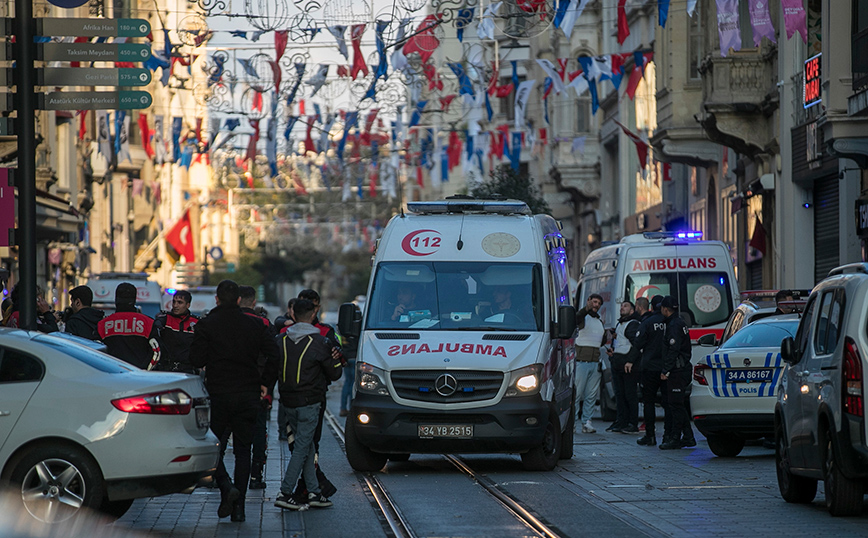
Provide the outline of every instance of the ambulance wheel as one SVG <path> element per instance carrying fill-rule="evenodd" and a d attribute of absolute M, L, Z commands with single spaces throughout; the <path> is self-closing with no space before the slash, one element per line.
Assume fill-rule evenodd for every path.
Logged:
<path fill-rule="evenodd" d="M 345 429 L 345 447 L 348 461 L 353 469 L 357 471 L 368 472 L 375 472 L 381 470 L 385 465 L 387 461 L 387 455 L 374 452 L 360 442 L 355 433 L 353 426 L 348 419 Z"/>
<path fill-rule="evenodd" d="M 728 435 L 715 434 L 706 436 L 709 448 L 717 457 L 735 457 L 741 452 L 744 447 L 745 443 L 744 439 Z"/>
<path fill-rule="evenodd" d="M 562 460 L 571 459 L 574 453 L 574 444 L 575 414 L 575 410 L 574 397 L 573 402 L 570 407 L 568 420 L 566 426 L 562 432 L 560 454 L 560 459 Z"/>
<path fill-rule="evenodd" d="M 552 409 L 549 415 L 542 441 L 540 445 L 531 449 L 525 453 L 521 454 L 522 464 L 525 469 L 531 471 L 550 471 L 556 466 L 559 459 L 561 446 L 561 432 L 559 423 L 557 416 Z"/>

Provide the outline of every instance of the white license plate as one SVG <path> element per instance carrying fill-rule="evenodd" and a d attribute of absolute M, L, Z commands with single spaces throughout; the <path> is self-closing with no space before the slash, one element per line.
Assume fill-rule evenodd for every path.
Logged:
<path fill-rule="evenodd" d="M 726 370 L 726 383 L 739 383 L 762 382 L 770 382 L 773 378 L 774 369 L 768 368 L 760 368 L 758 369 L 730 369 Z"/>
<path fill-rule="evenodd" d="M 418 437 L 425 438 L 431 439 L 436 438 L 461 438 L 465 439 L 473 437 L 473 425 L 418 425 Z"/>
<path fill-rule="evenodd" d="M 210 425 L 210 407 L 199 407 L 195 408 L 197 425 L 200 428 L 208 428 Z"/>

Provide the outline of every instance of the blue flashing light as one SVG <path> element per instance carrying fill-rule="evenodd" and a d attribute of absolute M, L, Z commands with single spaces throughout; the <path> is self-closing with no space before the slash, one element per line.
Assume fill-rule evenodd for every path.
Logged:
<path fill-rule="evenodd" d="M 682 239 L 697 239 L 697 240 L 702 238 L 703 232 L 699 231 L 687 231 L 683 232 L 678 232 L 676 235 L 677 238 Z"/>
<path fill-rule="evenodd" d="M 722 277 L 720 277 L 719 282 L 721 287 L 725 286 L 725 279 Z"/>
<path fill-rule="evenodd" d="M 475 391 L 473 387 L 465 387 L 464 389 L 463 387 L 463 392 L 467 393 Z"/>
<path fill-rule="evenodd" d="M 421 392 L 425 393 L 430 392 L 430 389 L 427 387 L 420 387 L 418 388 L 419 392 Z"/>
<path fill-rule="evenodd" d="M 166 293 L 172 295 L 174 295 L 175 294 L 177 290 L 173 288 L 168 288 L 167 290 L 166 288 Z"/>

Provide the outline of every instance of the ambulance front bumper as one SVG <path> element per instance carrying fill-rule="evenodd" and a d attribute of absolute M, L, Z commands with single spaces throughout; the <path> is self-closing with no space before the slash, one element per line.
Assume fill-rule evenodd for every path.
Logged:
<path fill-rule="evenodd" d="M 532 396 L 504 398 L 496 404 L 478 408 L 454 410 L 438 410 L 415 408 L 395 403 L 390 397 L 374 396 L 357 393 L 348 416 L 348 428 L 351 420 L 357 437 L 361 443 L 377 453 L 520 453 L 539 445 L 542 441 L 549 415 L 549 406 L 537 395 Z M 367 424 L 361 421 L 359 416 L 367 416 Z"/>

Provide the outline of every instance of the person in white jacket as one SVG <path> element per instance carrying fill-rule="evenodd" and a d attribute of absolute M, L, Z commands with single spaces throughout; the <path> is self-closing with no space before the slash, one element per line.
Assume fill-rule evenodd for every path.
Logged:
<path fill-rule="evenodd" d="M 599 369 L 600 349 L 606 343 L 608 335 L 598 312 L 603 303 L 603 298 L 598 294 L 592 294 L 588 297 L 586 305 L 577 312 L 577 331 L 575 340 L 576 354 L 576 398 L 575 402 L 576 418 L 576 424 L 582 423 L 582 433 L 595 433 L 596 431 L 591 421 L 596 404 L 601 376 Z"/>

